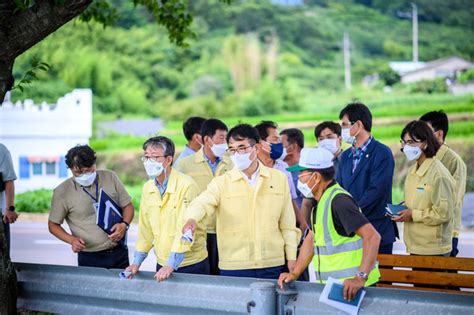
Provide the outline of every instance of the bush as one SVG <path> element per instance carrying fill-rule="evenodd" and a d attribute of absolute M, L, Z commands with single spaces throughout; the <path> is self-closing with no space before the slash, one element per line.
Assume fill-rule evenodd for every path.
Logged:
<path fill-rule="evenodd" d="M 48 213 L 50 208 L 52 195 L 53 190 L 42 189 L 38 190 L 30 191 L 23 193 L 17 194 L 15 197 L 15 206 L 18 212 L 37 213 Z"/>
<path fill-rule="evenodd" d="M 460 75 L 458 81 L 461 83 L 468 83 L 472 81 L 474 81 L 474 68 L 472 68 L 465 72 Z"/>
<path fill-rule="evenodd" d="M 445 93 L 447 92 L 447 88 L 444 79 L 438 79 L 434 80 L 423 80 L 413 84 L 410 90 L 411 93 L 426 93 L 430 94 L 437 93 Z"/>

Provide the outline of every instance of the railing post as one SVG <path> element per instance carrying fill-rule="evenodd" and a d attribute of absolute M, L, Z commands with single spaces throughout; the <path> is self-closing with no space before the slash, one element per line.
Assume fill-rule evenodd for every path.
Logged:
<path fill-rule="evenodd" d="M 255 282 L 250 285 L 252 301 L 247 302 L 247 310 L 250 314 L 263 315 L 276 315 L 276 297 L 275 284 L 271 282 L 265 282 Z"/>

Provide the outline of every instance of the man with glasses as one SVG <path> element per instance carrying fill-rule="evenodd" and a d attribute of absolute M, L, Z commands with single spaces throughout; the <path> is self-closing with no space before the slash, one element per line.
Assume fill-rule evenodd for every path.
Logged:
<path fill-rule="evenodd" d="M 230 158 L 225 153 L 228 147 L 226 141 L 226 137 L 228 129 L 226 125 L 221 121 L 217 119 L 208 119 L 202 124 L 201 131 L 201 137 L 204 144 L 202 149 L 191 156 L 184 158 L 177 167 L 177 170 L 192 177 L 198 186 L 198 194 L 205 190 L 212 179 L 225 173 L 233 168 Z M 219 275 L 218 262 L 219 257 L 218 252 L 215 221 L 215 216 L 209 216 L 207 219 L 207 246 L 209 258 L 211 275 Z"/>
<path fill-rule="evenodd" d="M 219 253 L 219 266 L 221 275 L 228 276 L 276 279 L 282 271 L 292 270 L 295 263 L 297 247 L 300 237 L 300 232 L 296 227 L 295 216 L 293 210 L 287 177 L 280 171 L 267 167 L 257 159 L 257 152 L 256 145 L 259 141 L 260 137 L 256 129 L 246 123 L 236 126 L 230 130 L 227 136 L 228 150 L 235 168 L 221 176 L 214 178 L 203 193 L 196 198 L 185 212 L 186 223 L 183 228 L 183 232 L 190 229 L 194 232 L 198 230 L 198 224 L 207 216 L 216 215 L 216 225 Z"/>
<path fill-rule="evenodd" d="M 123 240 L 134 215 L 134 210 L 130 197 L 116 174 L 107 170 L 96 170 L 96 155 L 93 149 L 86 145 L 79 145 L 70 149 L 66 154 L 65 161 L 74 176 L 61 183 L 53 192 L 51 207 L 48 224 L 49 231 L 59 239 L 71 245 L 72 251 L 78 254 L 78 266 L 84 266 L 110 268 L 124 268 L 129 265 L 128 248 Z M 97 206 L 100 188 L 104 190 L 122 209 L 123 222 L 115 224 L 111 229 L 113 233 L 109 235 L 97 225 Z M 66 232 L 62 226 L 65 219 L 72 233 Z"/>
<path fill-rule="evenodd" d="M 194 241 L 188 238 L 182 239 L 181 228 L 184 224 L 183 217 L 184 212 L 192 200 L 196 197 L 198 188 L 192 178 L 175 170 L 172 166 L 175 150 L 174 143 L 166 137 L 159 136 L 148 139 L 143 145 L 144 155 L 142 159 L 146 172 L 150 179 L 143 187 L 140 205 L 138 234 L 133 263 L 127 269 L 131 274 L 130 278 L 138 272 L 140 266 L 153 246 L 157 262 L 155 277 L 157 281 L 165 280 L 174 272 L 200 274 L 210 274 L 205 241 L 205 228 L 202 224 L 198 226 Z"/>
<path fill-rule="evenodd" d="M 350 103 L 340 113 L 341 125 L 342 129 L 341 134 L 343 140 L 352 146 L 343 152 L 338 169 L 337 182 L 352 195 L 364 214 L 382 237 L 378 253 L 391 254 L 393 249 L 393 244 L 398 236 L 398 230 L 396 224 L 385 215 L 385 209 L 387 205 L 392 203 L 392 187 L 394 168 L 394 158 L 390 148 L 379 142 L 371 135 L 372 123 L 372 115 L 368 107 L 361 103 Z"/>
<path fill-rule="evenodd" d="M 318 147 L 323 148 L 327 150 L 333 154 L 333 167 L 335 171 L 334 179 L 337 177 L 337 173 L 340 162 L 342 150 L 341 146 L 342 142 L 341 133 L 341 126 L 335 122 L 329 121 L 324 121 L 316 126 L 314 130 L 314 135 L 318 144 Z M 317 203 L 314 198 L 305 198 L 302 203 L 301 211 L 307 222 L 311 222 L 311 214 L 312 210 L 316 207 Z"/>
<path fill-rule="evenodd" d="M 296 188 L 291 173 L 287 171 L 288 164 L 283 161 L 287 154 L 285 147 L 284 147 L 278 132 L 276 123 L 271 121 L 263 121 L 255 126 L 255 127 L 259 134 L 260 138 L 256 145 L 258 160 L 265 166 L 281 171 L 287 178 L 290 189 L 291 198 L 296 218 L 298 225 L 303 232 L 306 229 L 307 225 L 297 203 L 298 195 L 297 197 Z"/>

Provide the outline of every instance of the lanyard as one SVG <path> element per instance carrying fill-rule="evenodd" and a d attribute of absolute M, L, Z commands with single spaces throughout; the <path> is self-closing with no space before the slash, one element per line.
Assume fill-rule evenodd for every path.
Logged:
<path fill-rule="evenodd" d="M 82 188 L 85 193 L 90 197 L 92 198 L 94 202 L 98 202 L 98 189 L 99 191 L 98 184 L 98 176 L 97 176 L 94 182 L 96 187 L 96 194 L 95 192 L 96 197 L 95 197 L 88 191 L 83 187 Z"/>

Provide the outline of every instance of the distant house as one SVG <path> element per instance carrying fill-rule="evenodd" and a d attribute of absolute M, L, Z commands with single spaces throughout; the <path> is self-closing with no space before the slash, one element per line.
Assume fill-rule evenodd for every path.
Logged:
<path fill-rule="evenodd" d="M 36 106 L 32 100 L 19 101 L 13 104 L 7 97 L 0 108 L 0 142 L 8 148 L 12 156 L 13 163 L 18 179 L 15 183 L 15 191 L 21 192 L 43 188 L 50 189 L 54 188 L 66 178 L 71 175 L 65 164 L 65 153 L 72 147 L 78 144 L 87 144 L 92 134 L 92 91 L 88 89 L 77 89 L 58 99 L 57 103 L 51 105 L 44 103 Z"/>
<path fill-rule="evenodd" d="M 425 66 L 426 62 L 421 62 L 401 61 L 391 61 L 393 62 L 389 62 L 389 66 L 392 70 L 396 72 L 401 76 L 402 76 L 407 73 L 414 71 L 421 68 Z"/>
<path fill-rule="evenodd" d="M 457 78 L 459 74 L 469 69 L 474 67 L 473 63 L 460 57 L 456 56 L 453 56 L 445 58 L 439 59 L 425 63 L 423 66 L 415 70 L 404 73 L 401 77 L 401 83 L 411 83 L 423 80 L 433 80 L 439 78 L 449 78 L 453 79 Z"/>

